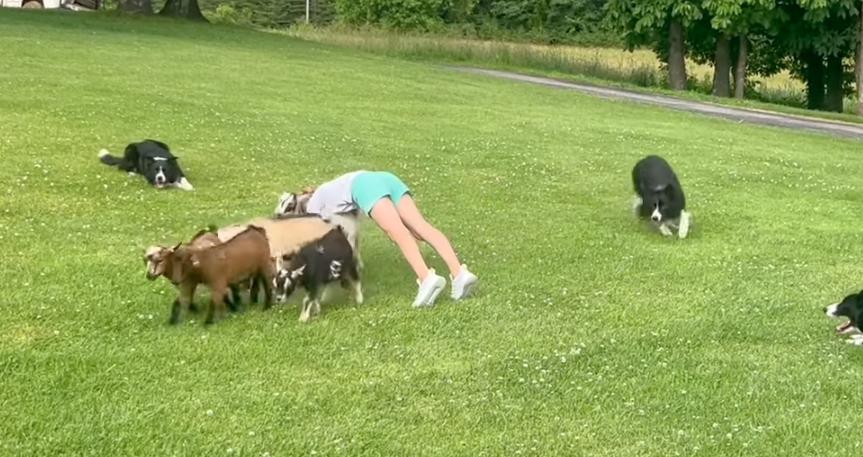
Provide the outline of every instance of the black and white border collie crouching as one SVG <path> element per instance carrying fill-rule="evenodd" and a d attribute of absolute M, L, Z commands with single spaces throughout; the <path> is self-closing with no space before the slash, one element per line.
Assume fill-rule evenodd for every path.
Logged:
<path fill-rule="evenodd" d="M 167 144 L 154 140 L 143 140 L 145 141 L 130 144 L 126 147 L 122 159 L 112 155 L 104 148 L 99 153 L 99 158 L 102 163 L 130 173 L 142 175 L 152 186 L 159 188 L 174 187 L 189 191 L 193 190 L 191 183 L 185 178 L 184 174 L 177 161 L 177 157 L 173 155 Z"/>
<path fill-rule="evenodd" d="M 846 296 L 843 300 L 838 303 L 827 306 L 824 311 L 827 316 L 835 318 L 847 318 L 847 321 L 839 325 L 836 329 L 837 333 L 851 335 L 847 342 L 859 346 L 863 346 L 863 337 L 860 326 L 863 321 L 863 291 Z"/>
<path fill-rule="evenodd" d="M 343 231 L 354 253 L 355 259 L 357 266 L 361 271 L 364 267 L 359 248 L 359 232 L 360 224 L 358 210 L 350 213 L 338 214 L 333 214 L 327 222 L 335 227 L 340 227 Z M 274 211 L 274 217 L 281 218 L 308 214 L 306 210 L 306 205 L 315 189 L 310 188 L 305 188 L 298 194 L 287 192 L 282 194 Z"/>
<path fill-rule="evenodd" d="M 320 313 L 320 303 L 323 291 L 331 283 L 338 282 L 346 289 L 353 289 L 355 304 L 362 304 L 363 298 L 361 282 L 350 245 L 341 229 L 337 228 L 332 230 L 319 240 L 305 245 L 296 255 L 286 255 L 277 259 L 277 272 L 272 281 L 278 302 L 285 302 L 298 286 L 305 288 L 307 292 L 299 318 L 299 322 L 307 322 L 312 316 Z"/>
<path fill-rule="evenodd" d="M 668 163 L 661 157 L 652 154 L 640 160 L 633 169 L 632 174 L 634 188 L 636 195 L 633 205 L 634 212 L 643 219 L 650 219 L 658 228 L 661 233 L 666 236 L 673 235 L 672 229 L 677 230 L 679 238 L 685 238 L 689 230 L 692 215 L 686 211 L 686 203 L 684 193 L 676 175 Z"/>

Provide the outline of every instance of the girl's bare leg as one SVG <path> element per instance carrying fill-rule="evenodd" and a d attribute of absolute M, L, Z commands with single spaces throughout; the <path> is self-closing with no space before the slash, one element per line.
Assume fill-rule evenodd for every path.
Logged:
<path fill-rule="evenodd" d="M 376 223 L 400 249 L 403 255 L 415 272 L 417 278 L 421 281 L 425 279 L 429 272 L 429 268 L 422 257 L 419 247 L 410 230 L 406 227 L 395 206 L 389 198 L 381 198 L 373 207 L 369 215 Z"/>
<path fill-rule="evenodd" d="M 435 227 L 425 220 L 414 201 L 410 195 L 404 195 L 400 200 L 397 207 L 398 215 L 410 231 L 430 244 L 446 263 L 452 277 L 456 277 L 459 273 L 461 269 L 461 264 L 448 238 Z"/>

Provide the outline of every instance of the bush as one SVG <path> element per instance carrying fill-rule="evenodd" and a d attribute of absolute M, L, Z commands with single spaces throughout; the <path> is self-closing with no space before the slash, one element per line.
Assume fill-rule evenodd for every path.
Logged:
<path fill-rule="evenodd" d="M 444 17 L 450 9 L 450 0 L 335 0 L 335 6 L 337 15 L 340 20 L 349 24 L 359 25 L 374 24 L 397 30 L 417 30 L 426 31 L 440 29 L 444 22 Z"/>
<path fill-rule="evenodd" d="M 219 23 L 242 25 L 251 25 L 253 22 L 253 15 L 252 11 L 246 8 L 235 8 L 228 4 L 219 4 L 212 13 L 208 17 L 212 22 Z"/>

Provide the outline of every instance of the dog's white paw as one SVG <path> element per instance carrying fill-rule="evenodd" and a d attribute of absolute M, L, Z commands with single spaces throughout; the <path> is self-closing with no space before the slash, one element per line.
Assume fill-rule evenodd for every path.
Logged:
<path fill-rule="evenodd" d="M 641 209 L 642 203 L 643 205 L 643 200 L 640 196 L 636 195 L 633 200 L 631 205 L 631 209 L 634 215 L 638 215 Z"/>
<path fill-rule="evenodd" d="M 194 188 L 188 180 L 184 177 L 183 176 L 175 185 L 176 187 L 183 190 L 188 191 L 192 191 L 195 189 Z"/>
<path fill-rule="evenodd" d="M 673 234 L 672 232 L 667 225 L 663 224 L 659 226 L 659 230 L 662 235 L 667 236 L 672 236 Z"/>
<path fill-rule="evenodd" d="M 110 152 L 106 149 L 101 149 L 98 153 L 98 157 L 101 158 L 110 155 Z"/>
<path fill-rule="evenodd" d="M 682 211 L 680 218 L 680 224 L 678 230 L 678 238 L 683 239 L 687 237 L 690 226 L 691 220 L 691 214 L 686 211 Z"/>
<path fill-rule="evenodd" d="M 360 283 L 356 283 L 354 286 L 354 299 L 356 304 L 358 305 L 362 305 L 364 301 L 364 298 L 361 285 Z"/>

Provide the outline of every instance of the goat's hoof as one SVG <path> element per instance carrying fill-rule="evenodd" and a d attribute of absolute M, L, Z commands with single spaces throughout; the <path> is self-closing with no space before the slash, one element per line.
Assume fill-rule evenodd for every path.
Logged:
<path fill-rule="evenodd" d="M 171 317 L 168 322 L 169 325 L 178 325 L 180 322 L 179 318 L 175 317 Z"/>

